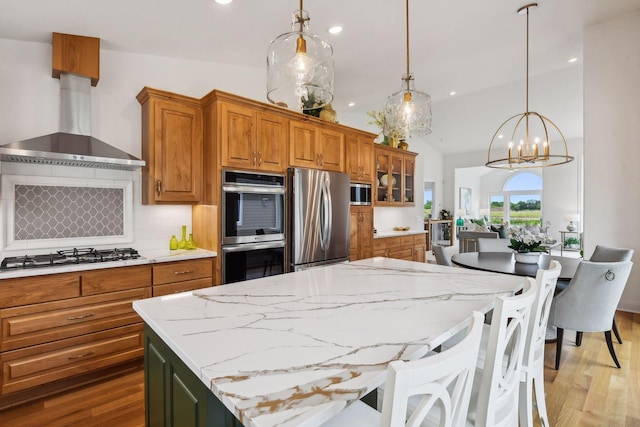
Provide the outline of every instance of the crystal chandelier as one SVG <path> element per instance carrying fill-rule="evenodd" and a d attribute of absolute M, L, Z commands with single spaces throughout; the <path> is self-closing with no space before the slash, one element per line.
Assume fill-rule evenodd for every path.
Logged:
<path fill-rule="evenodd" d="M 526 14 L 527 18 L 526 25 L 526 108 L 524 113 L 515 115 L 504 121 L 493 135 L 488 152 L 487 167 L 508 169 L 512 170 L 550 166 L 563 164 L 571 162 L 574 158 L 568 154 L 567 143 L 560 129 L 549 119 L 536 112 L 529 111 L 529 9 L 538 6 L 536 2 L 518 8 L 518 14 Z M 549 130 L 556 131 L 562 142 L 561 147 L 554 152 L 551 146 L 551 140 L 549 136 Z M 504 135 L 513 124 L 513 128 L 504 146 L 500 144 L 493 145 L 499 140 L 504 139 Z"/>
<path fill-rule="evenodd" d="M 321 108 L 333 100 L 334 69 L 333 58 L 333 50 L 328 41 L 316 35 L 309 33 L 308 23 L 310 19 L 307 11 L 303 10 L 303 1 L 300 0 L 300 9 L 294 12 L 292 18 L 292 31 L 279 36 L 270 42 L 267 55 L 267 97 L 270 102 L 281 106 L 299 110 L 309 110 Z"/>
<path fill-rule="evenodd" d="M 414 86 L 414 77 L 409 68 L 409 0 L 406 0 L 406 73 L 403 75 L 401 89 L 388 97 L 384 107 L 384 122 L 383 131 L 386 136 L 393 138 L 405 139 L 416 136 L 423 136 L 431 133 L 431 123 L 432 119 L 431 110 L 431 99 L 430 95 L 416 90 Z"/>

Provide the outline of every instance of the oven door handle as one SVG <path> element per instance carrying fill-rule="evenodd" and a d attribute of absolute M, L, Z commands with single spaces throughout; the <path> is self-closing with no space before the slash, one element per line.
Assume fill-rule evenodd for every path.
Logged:
<path fill-rule="evenodd" d="M 252 193 L 265 194 L 285 194 L 286 191 L 284 187 L 259 187 L 235 185 L 226 185 L 222 187 L 224 192 Z"/>
<path fill-rule="evenodd" d="M 223 253 L 242 252 L 265 249 L 270 249 L 284 247 L 286 242 L 282 241 L 274 241 L 276 242 L 256 243 L 252 243 L 236 245 L 226 246 L 222 246 Z"/>

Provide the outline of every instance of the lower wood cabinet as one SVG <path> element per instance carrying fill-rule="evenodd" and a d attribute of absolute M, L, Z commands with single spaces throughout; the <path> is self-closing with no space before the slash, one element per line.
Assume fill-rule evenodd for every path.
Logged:
<path fill-rule="evenodd" d="M 131 307 L 134 300 L 212 286 L 214 257 L 190 260 L 74 272 L 0 280 L 0 409 L 94 379 L 105 369 L 141 359 L 143 355 L 143 321 Z"/>
<path fill-rule="evenodd" d="M 426 258 L 426 234 L 414 234 L 410 235 L 389 237 L 383 237 L 374 239 L 373 248 L 373 256 L 380 256 L 398 259 L 421 262 L 425 262 Z"/>
<path fill-rule="evenodd" d="M 350 211 L 350 261 L 369 258 L 373 256 L 373 208 L 370 206 L 351 206 Z"/>
<path fill-rule="evenodd" d="M 193 427 L 242 427 L 241 423 L 236 419 L 201 381 L 149 327 L 145 325 L 144 347 L 145 353 L 145 410 L 146 426 L 152 427 L 159 426 L 174 426 L 181 425 Z"/>

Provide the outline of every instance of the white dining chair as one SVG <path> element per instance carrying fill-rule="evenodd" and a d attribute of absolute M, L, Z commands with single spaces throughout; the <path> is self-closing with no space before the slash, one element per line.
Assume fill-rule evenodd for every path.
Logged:
<path fill-rule="evenodd" d="M 546 334 L 549 315 L 558 278 L 561 272 L 562 266 L 558 261 L 552 260 L 547 270 L 539 269 L 536 276 L 536 281 L 538 289 L 533 305 L 526 337 L 520 383 L 519 412 L 520 426 L 533 427 L 533 399 L 535 394 L 535 399 L 537 410 L 542 426 L 547 427 L 549 423 L 546 408 L 546 402 L 544 388 L 544 354 Z"/>
<path fill-rule="evenodd" d="M 522 293 L 511 297 L 498 297 L 494 308 L 492 320 L 487 338 L 486 351 L 482 369 L 477 372 L 470 405 L 469 417 L 475 426 L 517 426 L 519 414 L 519 388 L 526 339 L 532 306 L 538 292 L 538 286 L 535 280 L 527 277 Z"/>
<path fill-rule="evenodd" d="M 474 312 L 471 325 L 465 338 L 455 346 L 441 353 L 434 353 L 427 357 L 412 361 L 393 361 L 388 365 L 385 389 L 381 413 L 359 400 L 322 425 L 326 427 L 356 427 L 360 426 L 377 427 L 392 427 L 428 425 L 451 426 L 464 426 L 466 422 L 477 357 L 481 338 L 484 316 L 478 312 Z M 409 398 L 418 400 L 414 410 L 407 416 Z"/>
<path fill-rule="evenodd" d="M 509 248 L 510 241 L 509 239 L 491 238 L 478 238 L 477 242 L 478 252 L 513 252 L 513 249 Z"/>

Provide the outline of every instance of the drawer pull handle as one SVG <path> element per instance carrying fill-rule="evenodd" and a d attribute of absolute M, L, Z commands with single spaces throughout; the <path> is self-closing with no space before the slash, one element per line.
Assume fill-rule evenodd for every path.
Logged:
<path fill-rule="evenodd" d="M 87 353 L 75 356 L 70 356 L 69 355 L 68 360 L 72 360 L 84 358 L 94 354 L 95 352 L 96 351 L 92 351 Z"/>
<path fill-rule="evenodd" d="M 194 273 L 194 270 L 187 270 L 185 271 L 177 271 L 173 273 L 176 275 L 181 275 Z"/>
<path fill-rule="evenodd" d="M 95 314 L 93 313 L 89 313 L 84 315 L 78 316 L 73 316 L 66 318 L 69 320 L 79 320 L 95 316 Z"/>

